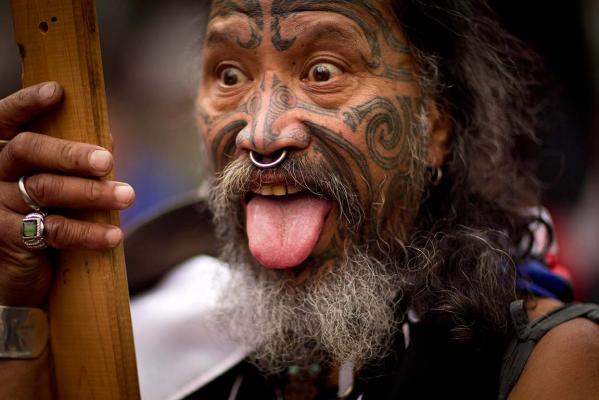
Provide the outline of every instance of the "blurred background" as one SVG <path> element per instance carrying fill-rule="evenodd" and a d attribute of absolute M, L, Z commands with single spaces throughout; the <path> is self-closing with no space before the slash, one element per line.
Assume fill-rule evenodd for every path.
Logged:
<path fill-rule="evenodd" d="M 202 0 L 166 0 L 149 2 L 140 0 L 97 0 L 111 130 L 114 136 L 118 179 L 129 182 L 135 187 L 138 197 L 136 204 L 122 216 L 125 229 L 129 229 L 159 208 L 166 200 L 197 188 L 202 180 L 199 140 L 196 133 L 193 109 L 197 78 L 201 27 L 203 23 Z M 542 115 L 544 123 L 539 136 L 543 139 L 538 174 L 544 185 L 544 204 L 553 215 L 560 252 L 560 262 L 571 270 L 575 284 L 577 299 L 599 302 L 599 145 L 599 0 L 574 0 L 564 3 L 542 1 L 490 0 L 507 28 L 535 49 L 544 60 L 547 69 L 546 108 Z M 0 98 L 20 88 L 20 64 L 17 49 L 13 41 L 9 2 L 0 0 Z"/>
<path fill-rule="evenodd" d="M 127 229 L 152 212 L 154 208 L 173 196 L 192 190 L 202 180 L 199 139 L 194 124 L 194 106 L 201 41 L 202 11 L 202 0 L 176 1 L 96 0 L 97 6 L 111 131 L 113 135 L 118 179 L 131 183 L 136 190 L 137 200 L 133 207 L 122 214 L 122 222 Z M 9 1 L 0 1 L 0 98 L 20 88 L 20 59 L 13 37 Z"/>

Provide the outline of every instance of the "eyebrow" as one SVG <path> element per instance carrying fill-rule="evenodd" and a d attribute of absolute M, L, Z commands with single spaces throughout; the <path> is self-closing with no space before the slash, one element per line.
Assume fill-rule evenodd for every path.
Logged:
<path fill-rule="evenodd" d="M 356 43 L 356 39 L 366 40 L 359 29 L 355 28 L 349 28 L 341 26 L 332 22 L 315 22 L 306 26 L 302 32 L 297 34 L 297 38 L 311 42 L 317 42 L 320 40 L 338 40 L 344 44 L 359 45 L 361 43 Z M 221 45 L 238 44 L 238 35 L 240 32 L 237 24 L 232 28 L 217 28 L 208 31 L 206 38 L 206 46 L 213 46 Z"/>
<path fill-rule="evenodd" d="M 290 15 L 295 13 L 312 12 L 317 11 L 334 13 L 349 19 L 357 25 L 362 33 L 362 37 L 365 38 L 370 46 L 375 57 L 380 55 L 380 50 L 375 31 L 375 29 L 367 22 L 350 6 L 353 5 L 365 10 L 370 17 L 379 17 L 379 14 L 369 2 L 365 2 L 365 4 L 361 4 L 347 0 L 318 1 L 314 0 L 293 0 L 291 1 L 280 2 L 277 8 L 271 10 L 271 14 L 276 17 L 284 19 Z"/>
<path fill-rule="evenodd" d="M 305 29 L 300 33 L 297 34 L 297 40 L 307 41 L 311 43 L 315 43 L 322 40 L 334 40 L 346 45 L 350 45 L 360 47 L 362 43 L 366 44 L 367 43 L 366 39 L 359 29 L 351 27 L 351 28 L 342 26 L 329 21 L 323 22 L 318 21 L 307 25 Z"/>
<path fill-rule="evenodd" d="M 206 45 L 214 45 L 221 44 L 236 43 L 235 37 L 232 31 L 227 31 L 217 30 L 215 31 L 213 30 L 208 33 L 206 40 Z"/>
<path fill-rule="evenodd" d="M 317 23 L 312 26 L 310 26 L 304 31 L 311 36 L 322 37 L 327 37 L 336 38 L 342 40 L 348 40 L 354 38 L 358 32 L 353 33 L 350 29 L 344 28 L 336 24 L 328 23 Z"/>

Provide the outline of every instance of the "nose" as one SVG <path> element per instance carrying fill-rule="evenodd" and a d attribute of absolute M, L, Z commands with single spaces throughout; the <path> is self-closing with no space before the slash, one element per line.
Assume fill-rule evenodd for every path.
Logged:
<path fill-rule="evenodd" d="M 270 126 L 265 126 L 261 128 L 253 127 L 249 123 L 237 136 L 236 141 L 236 145 L 243 150 L 250 151 L 263 157 L 272 158 L 276 158 L 281 151 L 285 150 L 289 153 L 296 152 L 306 149 L 309 145 L 310 141 L 310 136 L 308 128 L 299 121 L 289 122 L 283 115 L 280 119 Z"/>
<path fill-rule="evenodd" d="M 247 107 L 251 120 L 238 134 L 236 138 L 236 146 L 240 149 L 247 151 L 254 159 L 256 164 L 270 164 L 280 159 L 284 152 L 283 158 L 294 152 L 299 152 L 306 149 L 310 143 L 310 135 L 308 127 L 298 118 L 299 114 L 296 109 L 297 100 L 292 92 L 287 87 L 280 85 L 273 87 L 261 94 L 261 98 L 249 100 L 252 107 Z"/>

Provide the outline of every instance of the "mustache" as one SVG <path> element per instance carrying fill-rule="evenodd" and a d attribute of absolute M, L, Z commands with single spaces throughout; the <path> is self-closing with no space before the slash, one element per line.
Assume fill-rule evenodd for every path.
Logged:
<path fill-rule="evenodd" d="M 241 157 L 231 162 L 217 175 L 211 192 L 210 201 L 214 209 L 215 214 L 234 211 L 241 206 L 241 202 L 254 190 L 258 189 L 263 185 L 281 185 L 294 186 L 302 192 L 306 193 L 335 202 L 338 206 L 340 215 L 349 228 L 355 228 L 365 221 L 365 209 L 361 202 L 359 193 L 344 174 L 350 171 L 338 171 L 324 160 L 310 161 L 306 155 L 290 154 L 286 160 L 276 167 L 267 169 L 261 169 L 252 164 L 248 157 Z"/>

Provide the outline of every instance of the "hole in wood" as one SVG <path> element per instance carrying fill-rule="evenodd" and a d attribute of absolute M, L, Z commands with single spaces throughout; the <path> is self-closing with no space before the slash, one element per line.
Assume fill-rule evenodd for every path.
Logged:
<path fill-rule="evenodd" d="M 52 18 L 51 16 L 51 22 L 57 22 L 58 18 L 57 20 L 57 17 L 53 16 Z"/>
<path fill-rule="evenodd" d="M 41 21 L 39 25 L 39 30 L 43 33 L 47 33 L 49 28 L 48 23 L 45 21 Z"/>

